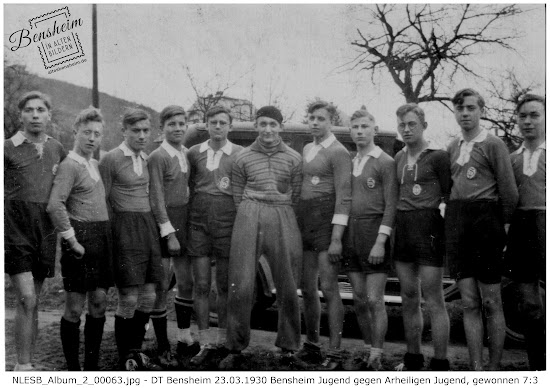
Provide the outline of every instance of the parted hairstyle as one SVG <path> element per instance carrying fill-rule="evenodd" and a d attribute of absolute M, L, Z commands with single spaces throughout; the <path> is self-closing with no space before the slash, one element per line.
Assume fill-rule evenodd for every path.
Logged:
<path fill-rule="evenodd" d="M 85 125 L 90 122 L 98 122 L 104 125 L 104 119 L 99 109 L 90 106 L 90 107 L 83 110 L 77 115 L 75 121 L 73 125 L 75 130 L 79 131 L 78 130 L 80 126 Z"/>
<path fill-rule="evenodd" d="M 351 115 L 350 122 L 364 117 L 368 118 L 371 122 L 375 123 L 376 121 L 373 115 L 368 112 L 368 111 L 364 109 L 361 109 L 356 111 Z"/>
<path fill-rule="evenodd" d="M 531 94 L 526 94 L 517 102 L 516 112 L 519 112 L 520 108 L 526 103 L 534 101 L 541 103 L 544 107 L 545 109 L 545 97 L 539 95 Z"/>
<path fill-rule="evenodd" d="M 209 109 L 208 110 L 205 115 L 206 120 L 207 122 L 209 118 L 221 113 L 223 113 L 227 115 L 229 119 L 229 123 L 232 124 L 233 118 L 231 112 L 228 108 L 225 107 L 220 105 L 215 105 L 217 106 L 214 106 Z"/>
<path fill-rule="evenodd" d="M 329 114 L 331 122 L 332 123 L 337 115 L 337 108 L 331 103 L 326 102 L 326 101 L 319 100 L 313 102 L 308 106 L 307 113 L 310 114 L 319 109 L 326 109 Z"/>
<path fill-rule="evenodd" d="M 407 114 L 407 113 L 412 112 L 417 115 L 417 116 L 421 123 L 425 123 L 425 115 L 424 110 L 414 103 L 408 103 L 399 107 L 396 112 L 397 117 L 402 118 Z"/>
<path fill-rule="evenodd" d="M 166 107 L 161 111 L 160 116 L 160 124 L 161 130 L 164 126 L 165 122 L 175 116 L 179 115 L 183 115 L 187 122 L 187 115 L 184 108 L 180 106 L 175 105 L 171 105 Z"/>
<path fill-rule="evenodd" d="M 459 90 L 452 99 L 451 102 L 452 100 L 453 105 L 457 106 L 463 104 L 465 97 L 473 96 L 477 98 L 478 105 L 482 110 L 485 106 L 485 102 L 482 96 L 476 90 L 469 88 L 464 88 L 466 89 Z"/>
<path fill-rule="evenodd" d="M 18 107 L 19 111 L 22 111 L 25 107 L 28 101 L 35 99 L 39 99 L 43 101 L 48 110 L 51 110 L 52 105 L 50 96 L 46 94 L 39 91 L 31 91 L 26 93 L 22 96 L 21 97 L 18 102 Z"/>
<path fill-rule="evenodd" d="M 124 112 L 123 116 L 122 121 L 123 128 L 126 128 L 126 126 L 135 124 L 136 123 L 143 120 L 149 120 L 150 122 L 150 117 L 148 113 L 142 109 L 136 108 L 127 108 Z"/>

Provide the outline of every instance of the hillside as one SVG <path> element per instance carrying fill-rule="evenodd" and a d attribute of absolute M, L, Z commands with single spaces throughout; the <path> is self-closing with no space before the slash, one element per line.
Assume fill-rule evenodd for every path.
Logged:
<path fill-rule="evenodd" d="M 91 105 L 92 97 L 91 89 L 74 85 L 69 83 L 58 80 L 36 77 L 35 82 L 36 89 L 40 90 L 50 95 L 53 101 L 53 121 L 57 127 L 54 136 L 60 140 L 67 149 L 72 149 L 73 143 L 72 127 L 76 114 L 81 110 Z M 114 97 L 104 93 L 100 93 L 100 108 L 106 122 L 105 135 L 100 149 L 107 151 L 117 146 L 122 142 L 121 123 L 122 112 L 128 107 L 138 107 L 144 109 L 151 115 L 153 131 L 151 141 L 159 135 L 158 127 L 159 119 L 159 113 L 150 108 L 133 102 Z M 155 146 L 151 144 L 147 151 L 152 150 Z"/>

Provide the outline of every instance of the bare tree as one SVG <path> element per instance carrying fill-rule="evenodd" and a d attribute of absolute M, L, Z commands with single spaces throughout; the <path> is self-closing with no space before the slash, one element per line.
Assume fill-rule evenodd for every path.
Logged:
<path fill-rule="evenodd" d="M 539 85 L 531 83 L 527 86 L 522 86 L 512 70 L 508 70 L 506 73 L 498 82 L 490 81 L 491 88 L 488 91 L 489 97 L 493 103 L 485 109 L 485 115 L 482 119 L 490 123 L 490 127 L 496 135 L 503 139 L 511 150 L 516 149 L 520 144 L 522 139 L 517 128 L 515 109 L 519 100 L 526 94 L 530 92 Z"/>
<path fill-rule="evenodd" d="M 4 138 L 6 139 L 10 138 L 19 130 L 20 124 L 19 116 L 20 118 L 19 110 L 17 106 L 18 101 L 22 94 L 33 89 L 35 86 L 35 76 L 29 73 L 24 65 L 18 64 L 9 64 L 5 58 L 4 60 Z"/>
<path fill-rule="evenodd" d="M 350 43 L 360 51 L 351 63 L 352 68 L 371 72 L 372 81 L 381 72 L 387 70 L 407 101 L 416 103 L 434 101 L 450 101 L 448 88 L 452 87 L 454 78 L 459 75 L 478 76 L 473 60 L 473 55 L 481 51 L 498 47 L 511 50 L 510 41 L 518 36 L 518 32 L 505 23 L 512 17 L 522 12 L 516 5 L 473 5 L 469 4 L 445 5 L 428 4 L 422 5 L 399 5 L 383 4 L 370 7 L 366 28 L 358 28 L 357 32 L 360 38 Z"/>
<path fill-rule="evenodd" d="M 196 96 L 196 100 L 188 112 L 191 117 L 195 116 L 204 123 L 206 120 L 206 112 L 213 107 L 221 104 L 229 108 L 232 112 L 236 113 L 235 119 L 241 121 L 251 121 L 254 114 L 254 108 L 251 102 L 243 99 L 230 98 L 225 93 L 233 87 L 245 77 L 251 70 L 246 71 L 232 81 L 222 81 L 219 73 L 210 80 L 201 85 L 192 72 L 189 66 L 183 66 L 187 77 Z"/>

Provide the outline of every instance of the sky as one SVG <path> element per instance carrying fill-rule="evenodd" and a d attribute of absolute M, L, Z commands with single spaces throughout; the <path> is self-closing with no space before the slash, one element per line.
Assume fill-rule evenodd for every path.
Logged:
<path fill-rule="evenodd" d="M 212 4 L 123 5 L 99 4 L 98 10 L 99 91 L 149 106 L 159 111 L 166 105 L 177 104 L 189 108 L 196 98 L 186 73 L 187 66 L 202 93 L 210 85 L 210 93 L 231 84 L 225 95 L 251 100 L 257 108 L 277 101 L 287 116 L 294 112 L 293 121 L 301 121 L 307 101 L 317 97 L 333 102 L 348 115 L 363 105 L 376 117 L 379 127 L 386 131 L 395 131 L 395 109 L 406 101 L 388 75 L 382 74 L 373 84 L 369 73 L 350 70 L 347 64 L 357 53 L 349 42 L 358 38 L 356 28 L 362 26 L 363 6 L 334 4 L 306 4 L 252 5 Z M 84 23 L 78 30 L 87 62 L 50 74 L 44 68 L 35 44 L 12 52 L 9 40 L 11 33 L 27 27 L 31 18 L 65 6 L 52 4 L 6 4 L 4 8 L 4 58 L 24 64 L 34 73 L 88 87 L 92 86 L 92 62 L 91 5 L 68 5 L 72 18 L 80 18 Z M 498 50 L 479 54 L 475 60 L 478 71 L 487 79 L 503 73 L 507 69 L 513 69 L 521 82 L 545 85 L 545 14 L 544 5 L 522 6 L 537 9 L 518 16 L 510 27 L 519 29 L 521 36 L 512 43 L 517 52 Z M 425 104 L 430 130 L 435 137 L 444 126 L 446 131 L 456 127 L 451 114 L 437 104 Z M 456 89 L 472 85 L 472 79 L 456 81 Z"/>

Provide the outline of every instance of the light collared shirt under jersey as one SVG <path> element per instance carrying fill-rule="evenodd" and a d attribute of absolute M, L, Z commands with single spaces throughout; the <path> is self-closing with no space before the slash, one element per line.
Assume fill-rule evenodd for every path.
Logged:
<path fill-rule="evenodd" d="M 509 223 L 518 199 L 518 193 L 508 150 L 503 141 L 483 129 L 480 134 L 469 142 L 465 142 L 462 136 L 451 143 L 448 148 L 451 162 L 451 174 L 453 182 L 451 191 L 450 200 L 471 201 L 482 200 L 500 202 L 504 223 Z"/>
<path fill-rule="evenodd" d="M 187 154 L 188 150 L 182 146 L 180 150 L 176 149 L 165 140 L 159 147 L 150 154 L 147 161 L 150 178 L 150 201 L 153 214 L 159 226 L 161 238 L 175 232 L 175 230 L 170 221 L 167 212 L 167 208 L 174 207 L 181 207 L 187 205 L 189 198 L 188 180 L 190 171 L 187 159 Z"/>
<path fill-rule="evenodd" d="M 546 200 L 546 145 L 544 141 L 537 149 L 531 152 L 523 145 L 511 155 L 512 164 L 519 194 L 518 209 L 523 210 L 545 210 Z"/>
<path fill-rule="evenodd" d="M 59 165 L 66 155 L 64 148 L 58 141 L 46 135 L 43 143 L 34 143 L 27 139 L 22 132 L 17 132 L 14 136 L 4 142 L 4 199 L 8 200 L 47 204 L 55 175 Z"/>
<path fill-rule="evenodd" d="M 318 144 L 312 143 L 306 145 L 304 149 L 303 180 L 301 198 L 305 200 L 328 196 L 335 195 L 336 201 L 332 224 L 347 225 L 351 204 L 351 178 L 352 166 L 350 154 L 332 133 L 328 138 Z"/>
<path fill-rule="evenodd" d="M 227 141 L 225 145 L 217 151 L 214 151 L 209 144 L 210 139 L 204 142 L 191 147 L 188 156 L 191 167 L 190 185 L 193 187 L 193 193 L 204 193 L 212 195 L 227 195 L 232 196 L 232 165 L 237 155 L 243 148 L 243 147 Z"/>
<path fill-rule="evenodd" d="M 53 185 L 47 209 L 55 227 L 59 230 L 62 237 L 68 239 L 76 235 L 69 220 L 74 220 L 82 222 L 94 222 L 105 221 L 109 220 L 103 183 L 99 176 L 98 163 L 95 159 L 88 160 L 71 150 L 68 155 L 60 165 L 56 176 Z"/>
<path fill-rule="evenodd" d="M 393 226 L 396 214 L 397 194 L 397 186 L 395 161 L 380 148 L 377 146 L 366 155 L 362 157 L 358 154 L 353 160 L 352 186 L 351 217 L 374 216 L 383 216 L 382 221 L 378 232 L 390 236 Z"/>
<path fill-rule="evenodd" d="M 99 165 L 100 173 L 104 183 L 107 199 L 114 212 L 150 212 L 151 210 L 149 199 L 149 174 L 147 166 L 147 154 L 142 151 L 137 154 L 130 150 L 124 141 L 120 146 L 107 153 L 100 161 Z"/>

